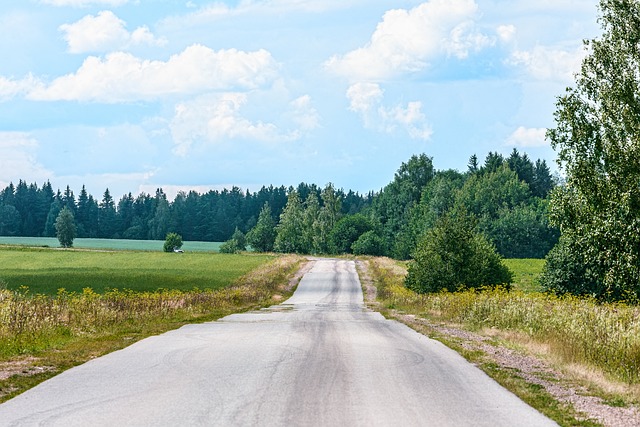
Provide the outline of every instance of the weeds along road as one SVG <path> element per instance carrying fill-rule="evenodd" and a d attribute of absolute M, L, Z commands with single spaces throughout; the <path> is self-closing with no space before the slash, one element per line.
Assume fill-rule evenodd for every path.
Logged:
<path fill-rule="evenodd" d="M 301 281 L 293 297 L 282 304 L 260 312 L 233 315 L 216 322 L 187 326 L 175 331 L 141 341 L 127 348 L 69 370 L 0 406 L 0 425 L 5 426 L 253 426 L 492 426 L 550 426 L 554 424 L 504 389 L 452 350 L 366 308 L 354 263 L 346 260 L 317 260 Z"/>

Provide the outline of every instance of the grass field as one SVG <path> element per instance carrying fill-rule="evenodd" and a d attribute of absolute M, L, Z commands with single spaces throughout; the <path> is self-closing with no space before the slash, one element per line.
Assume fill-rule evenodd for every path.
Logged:
<path fill-rule="evenodd" d="M 538 283 L 538 277 L 542 271 L 544 266 L 544 259 L 505 259 L 504 262 L 507 266 L 514 274 L 514 288 L 526 292 L 534 292 L 541 291 L 541 287 Z"/>
<path fill-rule="evenodd" d="M 77 238 L 74 241 L 74 247 L 85 249 L 103 249 L 145 251 L 163 251 L 164 241 L 154 240 L 135 240 L 113 239 L 99 239 Z M 58 239 L 54 237 L 8 237 L 0 236 L 0 245 L 13 245 L 43 247 L 50 247 L 54 248 L 60 246 Z M 196 241 L 192 242 L 184 242 L 183 249 L 187 252 L 214 252 L 219 250 L 221 242 L 203 242 Z"/>
<path fill-rule="evenodd" d="M 187 291 L 195 288 L 204 289 L 217 289 L 228 285 L 242 275 L 271 259 L 269 255 L 231 255 L 211 253 L 186 252 L 181 254 L 158 252 L 147 252 L 119 251 L 109 252 L 36 248 L 0 247 L 0 280 L 6 288 L 16 290 L 26 286 L 32 294 L 55 295 L 61 287 L 70 292 L 80 292 L 85 288 L 92 288 L 96 293 L 101 293 L 108 289 L 126 289 L 136 291 L 154 291 L 160 288 Z"/>

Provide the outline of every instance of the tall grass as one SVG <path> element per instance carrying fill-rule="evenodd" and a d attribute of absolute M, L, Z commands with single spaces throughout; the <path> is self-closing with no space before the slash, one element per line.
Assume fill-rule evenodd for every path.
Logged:
<path fill-rule="evenodd" d="M 135 328 L 142 324 L 167 320 L 185 321 L 206 317 L 213 313 L 224 314 L 248 307 L 269 304 L 274 294 L 285 292 L 288 277 L 296 270 L 301 258 L 293 256 L 274 258 L 270 262 L 237 279 L 233 286 L 219 289 L 181 291 L 177 290 L 160 290 L 153 292 L 136 292 L 129 290 L 110 290 L 100 295 L 88 287 L 80 293 L 61 291 L 55 296 L 28 293 L 20 291 L 0 290 L 0 359 L 23 354 L 33 354 L 63 345 L 68 341 L 78 337 L 112 334 L 123 327 Z"/>
<path fill-rule="evenodd" d="M 387 306 L 418 314 L 430 318 L 467 325 L 472 328 L 493 328 L 525 334 L 533 340 L 548 345 L 550 353 L 567 363 L 579 363 L 593 366 L 619 380 L 632 384 L 640 384 L 640 307 L 621 304 L 601 304 L 592 300 L 568 296 L 562 297 L 540 293 L 527 293 L 519 290 L 508 292 L 500 289 L 477 292 L 470 291 L 455 293 L 421 294 L 414 293 L 403 286 L 404 270 L 390 260 L 378 259 L 371 261 L 372 270 L 377 280 L 379 297 L 384 300 Z"/>

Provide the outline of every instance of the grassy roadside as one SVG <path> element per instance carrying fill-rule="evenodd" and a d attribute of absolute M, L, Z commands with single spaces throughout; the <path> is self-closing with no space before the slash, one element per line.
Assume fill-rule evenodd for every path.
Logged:
<path fill-rule="evenodd" d="M 640 424 L 640 410 L 634 408 L 640 401 L 640 330 L 640 310 L 636 307 L 599 305 L 594 302 L 569 298 L 554 298 L 535 293 L 491 291 L 479 293 L 469 292 L 450 294 L 418 295 L 404 288 L 403 279 L 406 272 L 404 265 L 385 258 L 375 258 L 368 261 L 369 270 L 377 293 L 377 302 L 372 304 L 372 308 L 450 346 L 525 401 L 563 426 L 636 425 Z M 618 423 L 623 419 L 627 419 L 627 424 Z M 524 277 L 532 273 L 525 270 Z"/>
<path fill-rule="evenodd" d="M 81 293 L 61 293 L 54 297 L 0 290 L 0 403 L 67 369 L 99 356 L 125 347 L 148 336 L 159 334 L 187 324 L 214 320 L 232 313 L 264 307 L 278 302 L 292 293 L 297 282 L 290 280 L 305 259 L 291 255 L 274 258 L 232 282 L 231 286 L 219 289 L 182 291 L 174 290 L 163 290 L 152 292 L 111 291 L 101 294 L 88 290 Z"/>

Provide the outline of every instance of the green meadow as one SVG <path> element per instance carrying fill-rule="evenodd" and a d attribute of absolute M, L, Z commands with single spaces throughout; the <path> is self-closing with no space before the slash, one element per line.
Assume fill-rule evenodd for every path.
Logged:
<path fill-rule="evenodd" d="M 185 251 L 180 254 L 172 253 L 140 251 L 111 251 L 65 250 L 48 248 L 0 247 L 0 285 L 12 290 L 27 289 L 32 294 L 55 295 L 61 289 L 71 292 L 81 292 L 85 288 L 91 288 L 94 292 L 102 293 L 109 289 L 125 289 L 137 292 L 150 292 L 159 289 L 167 289 L 185 291 L 195 289 L 217 289 L 227 286 L 239 277 L 271 259 L 270 255 L 233 255 Z"/>
<path fill-rule="evenodd" d="M 156 240 L 139 240 L 109 239 L 75 238 L 73 247 L 81 249 L 125 250 L 140 251 L 163 251 L 164 241 Z M 60 246 L 58 239 L 54 237 L 8 237 L 0 236 L 0 245 L 13 245 L 35 247 L 50 247 L 54 248 Z M 185 241 L 182 249 L 186 251 L 205 252 L 217 252 L 222 242 L 217 242 Z"/>

